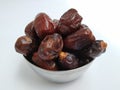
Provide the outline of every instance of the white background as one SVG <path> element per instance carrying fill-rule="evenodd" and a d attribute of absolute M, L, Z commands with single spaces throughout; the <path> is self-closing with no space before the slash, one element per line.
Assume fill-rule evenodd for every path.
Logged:
<path fill-rule="evenodd" d="M 0 90 L 120 90 L 120 37 L 120 5 L 119 0 L 0 0 Z M 96 59 L 88 70 L 83 77 L 81 77 L 77 80 L 73 82 L 64 84 L 58 84 L 49 82 L 43 79 L 33 72 L 25 62 L 25 59 L 19 54 L 15 52 L 14 46 L 16 39 L 20 36 L 24 35 L 24 29 L 27 24 L 34 19 L 35 15 L 40 12 L 46 12 L 51 18 L 55 18 L 59 19 L 62 14 L 70 8 L 76 8 L 80 14 L 83 18 L 83 23 L 87 24 L 90 27 L 97 39 L 102 39 L 108 43 L 108 47 L 106 53 L 97 58 Z"/>

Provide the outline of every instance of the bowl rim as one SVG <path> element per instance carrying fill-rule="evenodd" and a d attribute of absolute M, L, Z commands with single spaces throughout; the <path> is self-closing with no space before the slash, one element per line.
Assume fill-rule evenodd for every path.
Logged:
<path fill-rule="evenodd" d="M 50 70 L 45 69 L 38 66 L 33 63 L 29 60 L 28 59 L 27 57 L 23 55 L 23 56 L 26 60 L 28 62 L 35 67 L 42 70 L 49 72 L 68 72 L 80 69 L 80 68 L 84 68 L 84 67 L 89 65 L 90 64 L 95 60 L 93 59 L 88 63 L 84 65 L 73 69 L 67 70 L 61 70 L 57 71 L 56 69 L 56 71 Z"/>

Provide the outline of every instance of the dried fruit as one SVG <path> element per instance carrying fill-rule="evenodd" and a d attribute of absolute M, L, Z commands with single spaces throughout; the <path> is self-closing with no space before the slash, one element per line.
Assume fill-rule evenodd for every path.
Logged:
<path fill-rule="evenodd" d="M 26 36 L 30 37 L 32 39 L 38 39 L 37 35 L 33 26 L 33 21 L 29 23 L 25 28 L 25 32 Z"/>
<path fill-rule="evenodd" d="M 54 24 L 50 17 L 46 14 L 45 13 L 41 13 L 37 15 L 35 19 L 33 24 L 36 32 L 39 37 L 39 38 L 43 38 L 47 35 L 52 34 L 55 32 L 54 28 Z"/>
<path fill-rule="evenodd" d="M 107 46 L 107 42 L 106 44 L 103 40 L 97 40 L 93 42 L 91 46 L 83 50 L 83 53 L 88 57 L 95 58 L 99 56 L 103 53 L 105 52 Z"/>
<path fill-rule="evenodd" d="M 79 67 L 80 67 L 91 62 L 93 59 L 93 58 L 88 57 L 81 54 L 80 56 L 79 54 Z"/>
<path fill-rule="evenodd" d="M 64 39 L 64 47 L 72 50 L 80 50 L 85 47 L 89 45 L 94 41 L 95 41 L 95 38 L 92 33 L 90 29 L 88 28 L 84 28 L 86 29 L 82 28 L 80 29 L 74 33 L 68 36 Z"/>
<path fill-rule="evenodd" d="M 35 51 L 37 47 L 33 40 L 27 36 L 22 36 L 18 38 L 15 44 L 15 48 L 17 52 L 22 54 L 26 56 L 26 55 L 30 54 Z"/>
<path fill-rule="evenodd" d="M 44 69 L 50 70 L 54 70 L 52 71 L 57 70 L 57 67 L 55 62 L 51 60 L 52 61 L 45 61 L 40 58 L 37 52 L 36 51 L 33 55 L 32 59 L 35 64 L 40 67 Z"/>
<path fill-rule="evenodd" d="M 82 17 L 78 14 L 77 10 L 73 9 L 70 9 L 62 15 L 59 22 L 58 28 L 57 28 L 60 34 L 62 34 L 64 36 L 68 35 L 78 30 L 80 26 L 82 19 Z"/>
<path fill-rule="evenodd" d="M 22 36 L 18 38 L 15 44 L 15 50 L 19 53 L 23 54 L 23 55 L 27 60 L 33 64 L 38 66 L 44 69 L 51 70 L 69 70 L 80 67 L 84 65 L 89 63 L 97 57 L 106 51 L 107 44 L 102 40 L 95 40 L 95 38 L 92 32 L 87 25 L 83 24 L 81 24 L 82 18 L 79 14 L 76 9 L 71 8 L 61 16 L 60 20 L 54 19 L 53 20 L 45 13 L 40 13 L 35 17 L 34 21 L 30 22 L 25 28 L 25 32 L 26 36 Z"/>
<path fill-rule="evenodd" d="M 57 57 L 59 52 L 62 50 L 63 46 L 63 41 L 61 35 L 60 35 L 56 33 L 55 34 L 49 35 L 46 36 L 41 43 L 38 50 L 39 57 L 44 60 L 51 60 Z"/>
<path fill-rule="evenodd" d="M 90 27 L 86 26 L 88 25 L 82 24 L 80 25 L 80 29 L 88 29 Z"/>
<path fill-rule="evenodd" d="M 79 65 L 79 59 L 74 56 L 74 55 L 67 52 L 61 52 L 59 55 L 59 63 L 63 70 L 67 70 L 77 68 Z"/>

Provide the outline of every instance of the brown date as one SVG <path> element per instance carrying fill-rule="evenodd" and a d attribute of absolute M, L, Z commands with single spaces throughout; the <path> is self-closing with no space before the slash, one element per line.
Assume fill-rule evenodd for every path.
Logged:
<path fill-rule="evenodd" d="M 38 46 L 36 46 L 36 45 L 32 39 L 27 36 L 22 36 L 18 38 L 15 44 L 15 48 L 17 52 L 22 54 L 26 56 L 29 54 L 30 54 L 36 50 Z"/>
<path fill-rule="evenodd" d="M 83 24 L 81 24 L 80 27 L 80 29 L 85 29 L 89 28 L 87 25 Z"/>
<path fill-rule="evenodd" d="M 80 67 L 91 62 L 93 59 L 93 58 L 82 55 L 79 55 L 79 67 Z"/>
<path fill-rule="evenodd" d="M 80 50 L 85 47 L 89 45 L 94 41 L 95 41 L 95 38 L 92 33 L 90 29 L 88 28 L 80 28 L 79 30 L 72 34 L 68 36 L 64 39 L 64 47 L 72 50 Z"/>
<path fill-rule="evenodd" d="M 23 55 L 28 61 L 37 66 L 44 69 L 49 70 L 55 71 L 64 70 L 69 70 L 77 68 L 85 65 L 89 63 L 97 57 L 104 53 L 105 52 L 107 47 L 107 43 L 102 40 L 96 40 L 95 37 L 92 32 L 87 25 L 83 24 L 81 24 L 83 18 L 82 17 L 78 12 L 76 9 L 71 8 L 63 14 L 60 18 L 60 20 L 55 19 L 51 19 L 46 13 L 40 13 L 37 15 L 36 16 L 34 20 L 27 24 L 24 31 L 26 36 L 22 36 L 17 39 L 15 45 L 15 49 L 17 53 L 23 54 Z"/>
<path fill-rule="evenodd" d="M 33 55 L 32 60 L 36 65 L 44 69 L 56 71 L 54 70 L 57 70 L 57 67 L 55 62 L 51 60 L 52 61 L 45 61 L 40 58 L 37 52 L 36 51 Z"/>
<path fill-rule="evenodd" d="M 59 57 L 59 63 L 62 69 L 65 70 L 73 69 L 78 67 L 79 65 L 79 61 L 77 57 L 76 59 L 76 56 L 67 52 L 60 52 Z"/>
<path fill-rule="evenodd" d="M 59 33 L 63 35 L 64 36 L 68 35 L 78 30 L 80 26 L 82 19 L 82 17 L 78 14 L 77 10 L 73 9 L 69 9 L 68 11 L 64 13 L 61 17 L 57 28 Z"/>
<path fill-rule="evenodd" d="M 97 40 L 93 42 L 92 45 L 84 50 L 83 51 L 84 54 L 88 57 L 95 58 L 99 56 L 103 53 L 105 52 L 107 46 L 107 42 L 106 44 L 103 40 Z"/>
<path fill-rule="evenodd" d="M 33 25 L 37 34 L 39 38 L 43 38 L 47 35 L 52 34 L 55 32 L 54 27 L 55 29 L 53 21 L 51 19 L 47 14 L 43 13 L 39 13 L 36 17 L 34 21 Z"/>
<path fill-rule="evenodd" d="M 39 47 L 38 52 L 40 58 L 44 60 L 51 60 L 57 57 L 58 57 L 58 53 L 62 50 L 63 46 L 63 41 L 61 35 L 60 35 L 56 33 L 55 33 L 51 35 L 47 35 L 42 41 Z"/>
<path fill-rule="evenodd" d="M 38 39 L 37 35 L 33 26 L 33 21 L 29 23 L 25 28 L 25 32 L 26 36 L 31 37 L 29 38 L 36 40 L 34 39 Z"/>

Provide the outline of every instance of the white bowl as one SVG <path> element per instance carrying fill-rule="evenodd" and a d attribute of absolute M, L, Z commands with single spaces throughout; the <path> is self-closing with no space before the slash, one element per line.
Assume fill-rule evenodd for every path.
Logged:
<path fill-rule="evenodd" d="M 91 64 L 94 60 L 93 60 L 89 63 L 85 65 L 75 69 L 62 71 L 52 71 L 44 69 L 41 68 L 33 64 L 28 60 L 27 59 L 26 57 L 26 61 L 27 63 L 39 76 L 44 78 L 50 81 L 60 83 L 64 82 L 68 82 L 72 81 L 76 79 L 85 73 Z"/>

